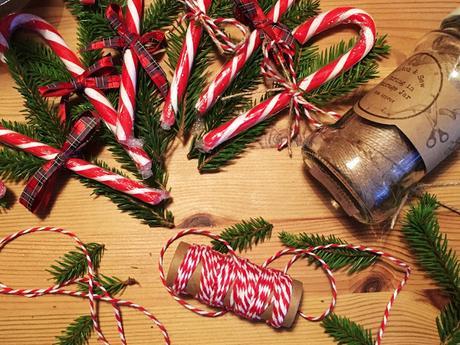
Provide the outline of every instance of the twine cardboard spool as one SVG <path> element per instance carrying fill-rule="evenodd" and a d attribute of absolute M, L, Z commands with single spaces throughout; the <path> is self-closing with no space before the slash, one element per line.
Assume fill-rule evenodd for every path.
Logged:
<path fill-rule="evenodd" d="M 300 304 L 303 292 L 303 285 L 300 281 L 293 279 L 292 284 L 292 295 L 287 314 L 282 325 L 283 327 L 290 328 L 295 320 Z M 191 245 L 184 242 L 180 242 L 172 259 L 168 272 L 166 281 L 168 286 L 172 287 L 176 278 L 179 267 L 183 261 L 187 252 Z M 202 267 L 201 263 L 199 263 L 196 269 L 193 273 L 186 287 L 186 292 L 195 298 L 199 291 L 200 279 Z M 271 319 L 272 311 L 272 307 L 271 305 L 262 313 L 261 317 L 263 320 L 267 320 Z M 224 300 L 224 305 L 229 305 L 230 301 L 230 293 L 232 289 L 230 288 Z"/>

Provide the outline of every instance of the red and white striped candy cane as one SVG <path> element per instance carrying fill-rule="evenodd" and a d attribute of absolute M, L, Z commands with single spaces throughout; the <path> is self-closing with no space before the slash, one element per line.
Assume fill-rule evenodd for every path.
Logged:
<path fill-rule="evenodd" d="M 200 40 L 203 32 L 203 28 L 200 23 L 193 19 L 190 19 L 183 46 L 174 73 L 170 88 L 165 100 L 161 118 L 161 124 L 164 129 L 170 129 L 175 121 L 175 116 L 178 112 L 179 106 L 183 99 L 187 86 Z M 196 1 L 202 12 L 206 13 L 212 2 L 212 0 L 198 0 Z"/>
<path fill-rule="evenodd" d="M 130 179 L 111 172 L 90 163 L 84 160 L 76 158 L 69 158 L 66 164 L 66 168 L 83 177 L 97 181 L 113 189 L 131 196 L 150 205 L 156 205 L 162 201 L 170 197 L 167 191 L 147 187 L 140 183 Z M 8 129 L 0 125 L 0 142 L 9 146 L 20 149 L 44 160 L 53 160 L 60 151 L 55 148 L 39 142 L 24 135 Z"/>
<path fill-rule="evenodd" d="M 67 45 L 57 30 L 50 24 L 40 17 L 30 14 L 22 13 L 13 14 L 3 19 L 0 25 L 0 57 L 4 62 L 5 58 L 4 55 L 9 46 L 9 40 L 14 32 L 18 29 L 22 28 L 34 31 L 40 35 L 63 62 L 73 77 L 77 77 L 85 72 L 85 69 L 78 57 Z M 118 114 L 111 103 L 101 91 L 91 88 L 85 88 L 84 92 L 109 129 L 115 134 L 117 141 L 119 141 L 133 160 L 144 177 L 150 176 L 151 159 L 140 145 L 132 145 L 123 141 L 117 134 L 117 124 Z"/>
<path fill-rule="evenodd" d="M 4 196 L 5 198 L 6 192 L 6 187 L 4 183 L 0 180 L 0 198 L 1 200 Z"/>
<path fill-rule="evenodd" d="M 257 48 L 259 48 L 262 43 L 261 33 L 257 30 L 254 30 L 249 36 L 245 43 L 241 46 L 236 55 L 226 62 L 215 78 L 201 93 L 197 102 L 196 107 L 198 113 L 202 116 L 210 109 L 230 85 Z M 279 22 L 281 17 L 289 8 L 294 2 L 294 0 L 278 0 L 266 16 L 274 22 Z"/>
<path fill-rule="evenodd" d="M 91 258 L 87 249 L 83 242 L 73 233 L 62 228 L 52 227 L 35 227 L 26 229 L 9 235 L 0 240 L 0 251 L 9 243 L 20 237 L 30 234 L 41 232 L 46 232 L 62 234 L 71 238 L 76 242 L 78 247 L 84 254 L 87 262 L 88 272 L 86 277 L 74 279 L 47 288 L 27 289 L 15 289 L 0 283 L 0 294 L 7 295 L 21 296 L 31 298 L 39 297 L 47 295 L 63 295 L 84 298 L 89 300 L 90 312 L 94 328 L 100 342 L 106 345 L 110 345 L 102 331 L 99 323 L 98 310 L 96 305 L 96 301 L 102 301 L 112 305 L 113 307 L 119 335 L 122 344 L 126 345 L 127 343 L 123 325 L 123 318 L 121 314 L 120 307 L 128 307 L 141 312 L 149 318 L 160 330 L 163 336 L 165 344 L 171 344 L 170 339 L 167 331 L 163 324 L 150 312 L 144 307 L 135 303 L 125 300 L 114 298 L 110 295 L 98 280 Z M 78 283 L 86 283 L 88 286 L 88 292 L 67 290 L 63 287 Z M 95 293 L 96 288 L 100 289 L 102 293 Z"/>
<path fill-rule="evenodd" d="M 293 35 L 300 43 L 304 44 L 312 37 L 326 30 L 341 24 L 354 24 L 360 26 L 360 38 L 352 49 L 337 59 L 300 81 L 298 85 L 294 85 L 290 88 L 285 90 L 257 105 L 245 113 L 205 134 L 198 144 L 198 148 L 207 153 L 219 145 L 261 122 L 273 116 L 290 105 L 294 97 L 301 104 L 306 102 L 302 95 L 317 88 L 352 67 L 364 58 L 372 48 L 375 42 L 376 29 L 372 17 L 363 10 L 347 7 L 342 7 L 321 14 L 300 25 L 294 30 Z"/>
<path fill-rule="evenodd" d="M 142 140 L 134 138 L 134 130 L 135 110 L 137 90 L 137 73 L 139 61 L 137 55 L 128 47 L 124 52 L 121 78 L 120 95 L 117 121 L 116 124 L 116 134 L 119 141 L 125 144 L 129 147 L 137 147 L 142 148 L 143 145 Z M 126 5 L 125 22 L 130 32 L 140 34 L 144 4 L 143 0 L 128 0 Z M 148 163 L 146 160 L 145 164 L 139 167 L 143 178 L 147 178 L 151 176 L 151 159 Z"/>

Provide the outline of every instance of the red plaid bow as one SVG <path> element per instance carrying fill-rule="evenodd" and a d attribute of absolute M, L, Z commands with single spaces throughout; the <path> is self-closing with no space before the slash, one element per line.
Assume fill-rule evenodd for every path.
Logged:
<path fill-rule="evenodd" d="M 288 27 L 283 24 L 274 22 L 266 16 L 262 9 L 256 0 L 234 0 L 236 7 L 236 17 L 244 23 L 253 27 L 261 32 L 263 37 L 267 40 L 278 42 L 282 42 L 291 47 L 294 45 L 294 38 Z"/>
<path fill-rule="evenodd" d="M 110 4 L 106 10 L 106 16 L 112 27 L 118 34 L 118 36 L 94 42 L 87 47 L 88 50 L 107 48 L 124 48 L 128 46 L 131 48 L 138 58 L 140 63 L 152 80 L 162 95 L 166 96 L 169 86 L 165 73 L 152 55 L 158 52 L 165 41 L 165 36 L 163 32 L 158 30 L 152 31 L 142 35 L 130 31 L 125 23 L 123 16 L 122 8 L 115 4 Z"/>
<path fill-rule="evenodd" d="M 88 68 L 85 72 L 73 79 L 67 82 L 58 82 L 40 87 L 38 90 L 43 97 L 65 97 L 70 95 L 75 92 L 80 92 L 86 87 L 104 90 L 111 89 L 115 89 L 120 87 L 120 76 L 112 74 L 117 71 L 116 70 L 110 57 L 104 57 Z M 99 76 L 93 76 L 97 74 Z"/>
<path fill-rule="evenodd" d="M 20 203 L 32 212 L 36 212 L 40 206 L 46 206 L 50 200 L 51 194 L 50 188 L 54 185 L 57 172 L 64 168 L 67 160 L 78 153 L 88 142 L 94 133 L 98 125 L 99 120 L 93 117 L 87 116 L 83 116 L 75 123 L 62 148 L 61 152 L 53 159 L 44 164 L 29 180 L 20 198 Z"/>

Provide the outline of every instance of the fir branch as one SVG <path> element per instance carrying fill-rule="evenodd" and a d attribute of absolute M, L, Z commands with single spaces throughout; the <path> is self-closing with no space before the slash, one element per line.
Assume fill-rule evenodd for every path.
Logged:
<path fill-rule="evenodd" d="M 420 199 L 417 205 L 411 207 L 406 216 L 403 225 L 402 230 L 409 247 L 414 254 L 418 262 L 421 266 L 440 287 L 455 301 L 460 303 L 460 264 L 458 260 L 456 252 L 449 248 L 447 237 L 441 233 L 438 221 L 435 212 L 439 206 L 436 197 L 426 193 Z"/>
<path fill-rule="evenodd" d="M 121 280 L 120 278 L 114 276 L 110 277 L 102 274 L 100 274 L 97 279 L 100 282 L 109 295 L 113 296 L 121 294 L 125 291 L 128 286 L 134 285 L 139 283 L 135 279 L 129 278 L 125 280 Z M 78 283 L 78 287 L 80 291 L 87 292 L 89 288 L 87 283 Z M 96 294 L 100 294 L 103 292 L 97 287 L 94 292 Z"/>
<path fill-rule="evenodd" d="M 179 12 L 183 7 L 182 3 L 176 0 L 157 0 L 153 1 L 145 11 L 142 29 L 144 33 L 154 30 L 169 27 L 176 18 Z"/>
<path fill-rule="evenodd" d="M 314 252 L 325 261 L 329 265 L 332 270 L 336 270 L 347 267 L 350 274 L 355 273 L 371 266 L 379 259 L 379 256 L 371 253 L 354 251 L 355 250 L 345 249 L 319 250 Z M 326 236 L 317 234 L 313 234 L 301 233 L 296 235 L 284 231 L 279 234 L 280 241 L 287 247 L 304 249 L 321 245 L 325 245 L 333 243 L 338 244 L 347 244 L 347 242 L 333 235 Z M 314 258 L 309 258 L 309 262 L 315 262 Z"/>
<path fill-rule="evenodd" d="M 441 345 L 458 345 L 460 342 L 460 301 L 456 301 L 448 304 L 442 311 L 439 317 L 436 318 L 436 322 L 439 336 L 441 341 Z"/>
<path fill-rule="evenodd" d="M 321 322 L 321 326 L 325 329 L 325 333 L 334 338 L 335 341 L 340 345 L 373 345 L 374 343 L 371 330 L 368 330 L 352 321 L 344 317 L 339 316 L 332 314 L 327 317 Z"/>
<path fill-rule="evenodd" d="M 85 275 L 87 271 L 87 260 L 85 255 L 81 249 L 79 248 L 66 253 L 60 258 L 47 270 L 53 277 L 56 284 L 61 284 L 67 281 L 81 277 Z M 97 271 L 104 251 L 104 245 L 96 243 L 89 243 L 85 245 L 93 264 L 93 268 Z"/>
<path fill-rule="evenodd" d="M 0 150 L 0 175 L 3 179 L 18 182 L 22 180 L 28 180 L 43 164 L 43 160 L 26 153 L 8 148 L 4 148 Z"/>
<path fill-rule="evenodd" d="M 258 218 L 250 218 L 248 221 L 244 220 L 234 225 L 223 230 L 220 237 L 229 243 L 232 248 L 240 251 L 246 250 L 271 237 L 273 225 L 260 217 Z M 212 243 L 214 249 L 222 253 L 228 253 L 228 248 L 223 243 L 215 240 L 210 243 Z"/>
<path fill-rule="evenodd" d="M 17 89 L 23 97 L 25 101 L 25 113 L 27 122 L 33 127 L 41 142 L 49 144 L 57 147 L 61 147 L 65 140 L 66 128 L 61 125 L 56 109 L 41 97 L 37 89 L 38 86 L 33 79 L 29 77 L 34 65 L 25 63 L 20 57 L 24 55 L 24 51 L 20 51 L 20 47 L 11 47 L 6 53 L 7 63 L 12 76 L 17 85 Z"/>
<path fill-rule="evenodd" d="M 62 335 L 56 337 L 55 345 L 83 345 L 88 344 L 91 334 L 93 330 L 93 324 L 91 316 L 87 315 L 76 318 L 63 332 L 62 330 Z"/>

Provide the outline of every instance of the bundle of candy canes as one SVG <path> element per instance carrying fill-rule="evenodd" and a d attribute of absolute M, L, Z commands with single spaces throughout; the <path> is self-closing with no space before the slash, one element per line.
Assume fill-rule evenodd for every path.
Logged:
<path fill-rule="evenodd" d="M 299 259 L 305 257 L 310 257 L 319 262 L 328 277 L 332 293 L 331 302 L 327 309 L 319 316 L 308 316 L 299 311 L 300 316 L 311 321 L 320 321 L 329 315 L 334 309 L 337 299 L 337 288 L 334 276 L 328 264 L 314 252 L 324 250 L 346 249 L 361 252 L 371 253 L 389 261 L 404 270 L 404 276 L 393 293 L 385 309 L 376 340 L 376 345 L 381 344 L 389 319 L 390 312 L 398 295 L 407 282 L 411 272 L 410 267 L 402 261 L 383 251 L 359 245 L 345 244 L 330 244 L 317 246 L 304 249 L 288 248 L 281 250 L 265 261 L 261 267 L 249 262 L 245 259 L 238 257 L 234 249 L 222 238 L 206 230 L 188 229 L 179 232 L 167 241 L 160 253 L 159 263 L 160 279 L 167 290 L 178 303 L 200 316 L 217 317 L 223 315 L 228 311 L 232 311 L 242 317 L 251 320 L 258 320 L 262 319 L 261 315 L 270 305 L 273 309 L 271 318 L 267 320 L 268 324 L 276 328 L 281 327 L 286 316 L 292 294 L 292 279 L 287 274 L 290 267 Z M 164 257 L 167 250 L 176 240 L 188 235 L 201 235 L 209 237 L 224 244 L 228 250 L 228 255 L 223 255 L 208 246 L 191 245 L 178 269 L 173 286 L 168 286 L 164 270 Z M 199 265 L 201 269 L 199 281 L 199 291 L 195 297 L 205 304 L 222 309 L 218 311 L 205 311 L 190 304 L 180 296 L 186 294 L 186 288 L 193 274 Z M 282 272 L 268 267 L 272 263 L 279 258 L 286 255 L 292 256 Z M 230 290 L 230 301 L 227 305 L 224 300 Z"/>
<path fill-rule="evenodd" d="M 151 159 L 143 149 L 141 141 L 134 138 L 134 115 L 136 68 L 138 58 L 163 94 L 167 88 L 167 82 L 163 72 L 152 56 L 152 52 L 158 49 L 164 37 L 162 33 L 155 32 L 140 36 L 139 31 L 143 2 L 139 1 L 129 2 L 126 24 L 120 16 L 120 10 L 115 6 L 108 6 L 107 15 L 120 36 L 108 40 L 115 45 L 122 46 L 126 45 L 124 64 L 121 79 L 120 108 L 118 112 L 101 90 L 120 87 L 120 77 L 111 74 L 113 67 L 110 58 L 103 58 L 86 70 L 77 55 L 70 49 L 56 29 L 42 18 L 31 14 L 13 14 L 2 20 L 0 27 L 0 57 L 4 60 L 11 36 L 17 30 L 22 28 L 39 34 L 62 61 L 74 78 L 68 82 L 59 82 L 39 88 L 40 93 L 45 97 L 62 96 L 60 111 L 61 121 L 65 121 L 65 104 L 71 94 L 78 93 L 85 95 L 96 110 L 92 115 L 103 121 L 136 164 L 141 174 L 145 177 L 151 176 Z M 46 204 L 50 194 L 45 187 L 60 168 L 65 167 L 82 176 L 97 181 L 154 206 L 170 196 L 167 191 L 150 188 L 140 183 L 113 173 L 80 159 L 72 157 L 75 152 L 84 145 L 89 138 L 83 138 L 79 141 L 74 139 L 75 131 L 93 132 L 87 128 L 75 129 L 79 126 L 90 126 L 87 120 L 86 124 L 79 123 L 70 134 L 66 146 L 61 151 L 0 126 L 0 142 L 7 145 L 30 152 L 36 156 L 52 162 L 38 171 L 29 182 L 20 201 L 32 211 L 36 211 L 40 203 Z M 146 41 L 156 39 L 158 44 L 145 48 Z M 90 49 L 95 49 L 99 47 L 96 42 Z M 107 41 L 99 44 L 104 45 Z"/>

